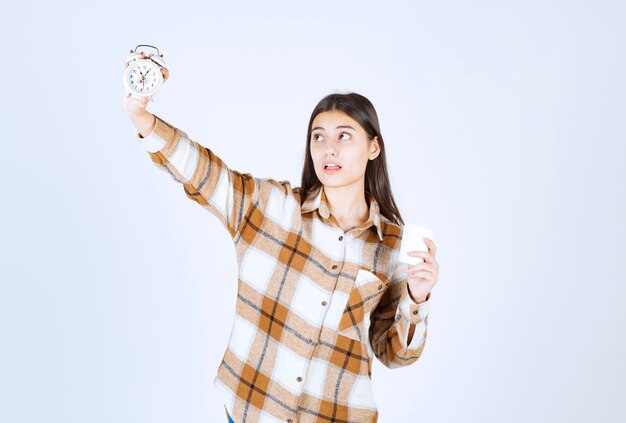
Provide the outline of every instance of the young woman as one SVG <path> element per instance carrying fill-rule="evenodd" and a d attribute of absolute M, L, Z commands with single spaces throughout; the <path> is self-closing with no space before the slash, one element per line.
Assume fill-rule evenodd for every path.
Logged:
<path fill-rule="evenodd" d="M 238 288 L 236 308 L 230 339 L 214 381 L 230 422 L 377 422 L 378 413 L 371 386 L 372 355 L 390 369 L 410 365 L 421 356 L 427 335 L 428 300 L 439 275 L 435 243 L 425 237 L 429 252 L 411 252 L 425 261 L 411 266 L 398 262 L 404 224 L 391 193 L 382 137 L 376 112 L 369 100 L 357 93 L 328 95 L 313 109 L 308 128 L 305 160 L 300 187 L 292 187 L 290 182 L 258 177 L 231 169 L 211 150 L 192 140 L 185 132 L 146 110 L 147 101 L 124 98 L 123 106 L 137 130 L 136 139 L 144 146 L 153 162 L 183 185 L 186 195 L 217 217 L 233 239 L 238 261 Z M 169 77 L 168 69 L 162 69 L 165 80 Z"/>

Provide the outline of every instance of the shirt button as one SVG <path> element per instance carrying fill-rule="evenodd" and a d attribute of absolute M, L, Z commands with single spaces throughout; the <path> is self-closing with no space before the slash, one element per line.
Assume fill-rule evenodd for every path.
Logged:
<path fill-rule="evenodd" d="M 343 236 L 339 236 L 338 240 L 339 238 L 339 241 L 341 241 L 343 240 Z"/>
<path fill-rule="evenodd" d="M 414 313 L 412 314 L 417 315 L 418 314 L 418 310 L 416 310 L 412 312 Z"/>
<path fill-rule="evenodd" d="M 313 340 L 312 339 L 308 339 L 307 342 L 310 344 L 312 344 Z"/>
<path fill-rule="evenodd" d="M 292 423 L 293 421 L 293 419 L 292 418 L 288 418 L 287 421 L 288 423 Z"/>
<path fill-rule="evenodd" d="M 302 377 L 297 377 L 297 381 L 300 382 L 302 382 Z"/>
<path fill-rule="evenodd" d="M 332 268 L 333 269 L 337 269 L 338 266 L 337 265 L 333 265 Z"/>
<path fill-rule="evenodd" d="M 328 305 L 327 304 L 327 302 L 326 301 L 322 301 L 321 305 L 322 304 L 324 306 Z"/>
<path fill-rule="evenodd" d="M 382 284 L 378 286 L 378 290 L 380 290 L 384 287 L 383 286 Z"/>

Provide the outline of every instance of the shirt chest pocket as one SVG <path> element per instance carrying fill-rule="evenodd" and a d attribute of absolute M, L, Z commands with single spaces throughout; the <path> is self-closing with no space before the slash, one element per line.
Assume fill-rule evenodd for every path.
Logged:
<path fill-rule="evenodd" d="M 365 343 L 370 324 L 370 315 L 372 311 L 377 305 L 388 286 L 388 280 L 385 275 L 375 273 L 360 268 L 356 276 L 354 285 L 352 289 L 346 306 L 343 312 L 340 320 L 338 329 L 340 334 Z"/>

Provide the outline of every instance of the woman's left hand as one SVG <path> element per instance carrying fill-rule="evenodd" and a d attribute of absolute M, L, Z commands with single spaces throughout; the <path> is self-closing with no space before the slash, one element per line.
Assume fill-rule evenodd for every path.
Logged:
<path fill-rule="evenodd" d="M 415 256 L 423 258 L 425 261 L 414 265 L 409 265 L 406 270 L 409 293 L 415 302 L 419 303 L 425 301 L 428 294 L 432 289 L 436 283 L 439 275 L 439 265 L 435 258 L 437 249 L 433 241 L 424 236 L 424 240 L 428 247 L 429 252 L 419 251 L 412 251 L 408 252 L 408 256 Z"/>

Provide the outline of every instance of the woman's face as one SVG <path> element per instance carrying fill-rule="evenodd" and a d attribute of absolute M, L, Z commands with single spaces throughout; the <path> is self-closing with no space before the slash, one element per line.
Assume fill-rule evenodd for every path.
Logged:
<path fill-rule="evenodd" d="M 314 119 L 311 130 L 310 150 L 317 176 L 323 185 L 328 187 L 359 186 L 364 186 L 366 165 L 368 161 L 378 156 L 380 150 L 377 137 L 370 141 L 368 134 L 356 121 L 343 112 L 336 110 L 319 113 Z M 341 168 L 326 168 L 325 163 L 333 163 Z"/>

